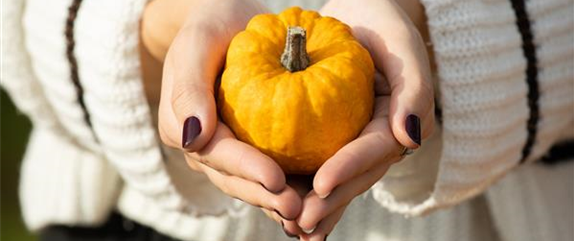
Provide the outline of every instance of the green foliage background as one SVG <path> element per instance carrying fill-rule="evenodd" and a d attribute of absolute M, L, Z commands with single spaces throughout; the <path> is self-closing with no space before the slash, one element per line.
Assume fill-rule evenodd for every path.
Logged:
<path fill-rule="evenodd" d="M 26 230 L 22 218 L 18 200 L 18 181 L 21 161 L 29 135 L 31 127 L 31 123 L 23 114 L 19 113 L 5 92 L 1 89 L 0 98 L 0 181 L 1 186 L 0 201 L 0 240 L 5 241 L 23 241 L 36 240 L 36 237 Z"/>

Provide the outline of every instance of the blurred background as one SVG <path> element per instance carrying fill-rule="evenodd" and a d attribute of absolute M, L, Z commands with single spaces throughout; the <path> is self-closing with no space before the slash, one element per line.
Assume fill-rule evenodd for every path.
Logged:
<path fill-rule="evenodd" d="M 18 112 L 3 88 L 0 92 L 0 180 L 1 187 L 0 200 L 0 240 L 11 241 L 23 241 L 36 240 L 36 237 L 27 231 L 24 225 L 22 218 L 18 200 L 18 185 L 20 165 L 31 128 L 31 123 L 24 115 Z"/>

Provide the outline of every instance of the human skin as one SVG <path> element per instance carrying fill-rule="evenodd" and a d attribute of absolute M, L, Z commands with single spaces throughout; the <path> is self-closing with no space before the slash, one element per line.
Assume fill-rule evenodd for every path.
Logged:
<path fill-rule="evenodd" d="M 413 149 L 419 146 L 409 138 L 404 128 L 405 114 L 414 113 L 421 118 L 423 138 L 429 135 L 434 124 L 434 112 L 432 87 L 428 59 L 422 37 L 428 39 L 423 8 L 416 0 L 400 1 L 401 6 L 390 0 L 362 0 L 361 7 L 347 6 L 349 1 L 332 0 L 321 10 L 322 14 L 335 17 L 350 25 L 359 41 L 371 52 L 378 72 L 375 89 L 377 94 L 374 117 L 358 138 L 344 147 L 323 165 L 309 186 L 297 188 L 301 184 L 285 180 L 285 176 L 273 161 L 253 148 L 236 140 L 230 130 L 222 123 L 216 121 L 213 85 L 222 66 L 227 45 L 235 33 L 243 29 L 250 17 L 266 10 L 256 2 L 235 0 L 218 1 L 219 6 L 210 1 L 206 4 L 199 0 L 155 0 L 147 6 L 142 23 L 142 65 L 148 98 L 152 105 L 160 101 L 159 122 L 160 134 L 164 143 L 176 148 L 181 148 L 181 128 L 184 118 L 193 115 L 200 115 L 203 130 L 190 149 L 183 150 L 190 167 L 207 175 L 213 183 L 229 195 L 243 200 L 255 206 L 262 206 L 263 211 L 274 220 L 283 224 L 286 231 L 299 236 L 304 240 L 322 240 L 334 227 L 353 198 L 365 191 L 381 178 L 390 166 L 401 159 L 400 155 L 403 145 Z M 159 82 L 163 85 L 161 94 L 157 92 Z M 301 230 L 315 229 L 309 235 Z M 160 74 L 163 65 L 163 81 L 159 81 Z M 241 166 L 229 164 L 241 162 Z M 248 170 L 240 167 L 250 166 Z"/>
<path fill-rule="evenodd" d="M 343 0 L 331 0 L 319 11 L 322 15 L 334 17 L 348 24 L 356 37 L 371 54 L 378 74 L 375 79 L 375 112 L 371 121 L 357 138 L 342 148 L 319 168 L 313 179 L 313 190 L 304 198 L 302 211 L 297 220 L 298 225 L 305 230 L 314 230 L 310 235 L 302 234 L 302 240 L 321 240 L 332 231 L 348 204 L 357 196 L 366 191 L 381 178 L 392 165 L 402 159 L 401 153 L 403 146 L 414 149 L 420 145 L 413 142 L 406 132 L 405 124 L 407 115 L 414 114 L 420 117 L 423 140 L 432 133 L 434 125 L 434 97 L 430 66 L 424 42 L 416 26 L 398 4 L 391 0 L 363 0 L 359 3 Z M 411 14 L 416 14 L 416 9 L 410 8 Z"/>

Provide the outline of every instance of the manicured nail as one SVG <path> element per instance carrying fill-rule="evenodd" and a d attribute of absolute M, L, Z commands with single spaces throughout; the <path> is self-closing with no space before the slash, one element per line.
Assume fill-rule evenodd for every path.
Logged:
<path fill-rule="evenodd" d="M 421 137 L 420 120 L 418 116 L 411 114 L 407 116 L 406 121 L 406 129 L 407 133 L 412 140 L 420 146 L 421 144 Z"/>
<path fill-rule="evenodd" d="M 188 149 L 196 138 L 201 132 L 202 131 L 201 124 L 198 118 L 194 116 L 190 116 L 192 117 L 187 118 L 184 123 L 182 137 L 182 145 L 183 149 Z"/>
<path fill-rule="evenodd" d="M 323 199 L 327 198 L 330 194 L 330 192 L 328 193 L 323 195 L 319 195 L 318 193 L 318 196 L 319 198 Z"/>
<path fill-rule="evenodd" d="M 277 191 L 275 191 L 275 192 L 268 189 L 264 184 L 260 183 L 259 183 L 263 188 L 270 192 L 274 194 L 281 194 L 279 193 L 283 192 L 284 189 Z"/>
<path fill-rule="evenodd" d="M 307 234 L 311 234 L 315 229 L 316 227 L 311 228 L 313 229 L 302 229 L 304 233 L 305 232 Z"/>
<path fill-rule="evenodd" d="M 289 221 L 294 221 L 294 219 L 289 219 L 284 216 L 278 211 L 275 209 L 273 211 L 282 218 Z"/>
<path fill-rule="evenodd" d="M 281 220 L 281 225 L 285 234 L 289 237 L 292 238 L 298 237 L 298 236 L 287 231 L 285 228 L 283 220 Z"/>

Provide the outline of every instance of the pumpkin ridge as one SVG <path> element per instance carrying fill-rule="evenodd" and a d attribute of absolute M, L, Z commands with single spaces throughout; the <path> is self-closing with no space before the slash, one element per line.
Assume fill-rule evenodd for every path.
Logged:
<path fill-rule="evenodd" d="M 229 47 L 224 73 L 222 76 L 218 106 L 223 120 L 235 134 L 237 138 L 253 146 L 274 159 L 287 174 L 312 174 L 330 157 L 338 150 L 358 135 L 372 117 L 374 97 L 373 84 L 374 67 L 370 55 L 353 36 L 350 27 L 333 18 L 320 16 L 317 12 L 303 10 L 296 7 L 286 10 L 278 15 L 266 15 L 253 18 L 244 31 L 235 37 Z M 307 32 L 307 51 L 311 59 L 306 69 L 295 72 L 291 72 L 285 69 L 280 59 L 286 43 L 287 31 L 288 26 L 302 26 Z M 302 48 L 291 45 L 292 49 L 302 50 Z M 303 66 L 298 62 L 289 66 Z"/>
<path fill-rule="evenodd" d="M 313 50 L 309 50 L 309 56 L 313 58 L 313 55 L 316 60 L 311 59 L 311 65 L 327 59 L 335 57 L 345 53 L 350 52 L 347 50 L 343 52 L 342 52 L 335 50 L 342 46 L 346 43 L 350 41 L 348 40 L 336 40 L 338 41 L 332 43 L 328 45 L 323 46 L 319 48 L 314 48 Z M 322 55 L 324 54 L 328 56 L 315 56 L 320 54 Z M 326 53 L 330 53 L 331 50 L 334 53 L 330 54 Z M 352 55 L 356 55 L 358 54 L 354 54 Z"/>
<path fill-rule="evenodd" d="M 272 37 L 267 36 L 267 35 L 255 30 L 251 29 L 246 29 L 246 32 L 250 32 L 249 33 L 260 37 L 264 39 L 269 43 L 271 43 L 276 48 L 280 47 L 280 43 L 276 44 L 271 38 Z M 281 51 L 278 51 L 280 56 L 281 52 Z"/>
<path fill-rule="evenodd" d="M 285 33 L 287 29 L 284 25 L 282 21 L 276 15 L 270 14 L 264 14 L 260 18 L 259 15 L 254 17 L 247 25 L 244 31 L 254 32 L 266 38 L 269 42 L 276 43 L 276 47 L 280 47 L 284 45 Z M 267 24 L 272 26 L 271 27 L 265 26 L 259 26 Z M 274 28 L 279 28 L 275 31 Z"/>
<path fill-rule="evenodd" d="M 247 60 L 241 61 L 234 61 L 230 63 L 230 65 L 234 65 L 244 67 L 242 68 L 247 68 L 251 66 L 253 66 L 253 64 L 263 64 L 271 66 L 273 70 L 270 71 L 275 71 L 279 72 L 278 74 L 284 73 L 286 71 L 278 60 L 274 56 L 266 55 L 262 55 L 254 52 L 246 51 L 244 55 L 250 57 L 245 59 Z M 269 72 L 267 71 L 260 71 L 263 72 L 258 74 L 269 74 Z M 276 76 L 275 74 L 272 76 Z"/>
<path fill-rule="evenodd" d="M 324 65 L 328 64 L 318 64 L 314 65 L 314 69 L 320 69 L 325 72 L 321 74 L 327 73 L 331 76 L 330 80 L 328 84 L 333 85 L 334 82 L 339 84 L 336 89 L 347 89 L 351 87 L 360 86 L 366 84 L 374 87 L 373 81 L 369 81 L 369 77 L 362 71 L 356 71 L 353 73 L 360 72 L 362 78 L 358 78 L 351 80 L 343 79 L 333 72 L 333 68 L 328 68 Z M 345 64 L 341 64 L 342 60 L 338 60 L 334 63 L 330 63 L 327 65 L 333 65 L 333 64 L 346 66 L 347 65 L 353 65 L 357 64 L 351 59 L 343 58 L 347 60 Z M 354 99 L 352 106 L 362 106 L 357 104 L 357 102 L 360 102 L 360 99 Z M 356 111 L 352 111 L 350 115 L 354 115 Z M 356 83 L 360 79 L 363 83 Z"/>
<path fill-rule="evenodd" d="M 355 40 L 349 27 L 345 24 L 341 22 L 336 19 L 327 17 L 322 17 L 324 18 L 319 18 L 314 21 L 314 27 L 312 32 L 310 33 L 308 41 L 309 45 L 309 49 L 311 49 L 324 46 L 339 40 L 346 40 L 350 41 Z"/>
<path fill-rule="evenodd" d="M 246 59 L 251 59 L 244 56 L 247 54 L 256 54 L 252 56 L 259 57 L 264 56 L 266 57 L 271 55 L 271 56 L 282 53 L 275 50 L 276 53 L 260 54 L 263 52 L 272 51 L 276 48 L 271 41 L 264 41 L 265 37 L 259 34 L 255 34 L 251 31 L 245 31 L 238 34 L 233 40 L 230 45 L 230 49 L 227 54 L 226 61 L 226 65 L 232 65 L 238 63 L 244 63 Z M 254 41 L 261 41 L 265 43 L 254 46 L 247 43 Z"/>

